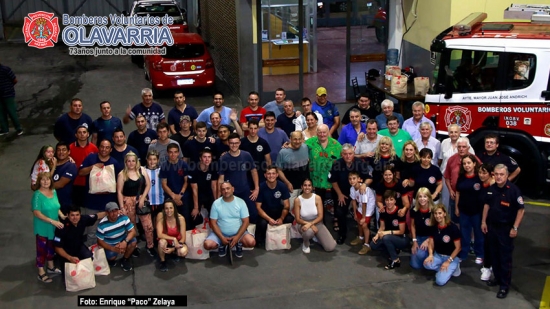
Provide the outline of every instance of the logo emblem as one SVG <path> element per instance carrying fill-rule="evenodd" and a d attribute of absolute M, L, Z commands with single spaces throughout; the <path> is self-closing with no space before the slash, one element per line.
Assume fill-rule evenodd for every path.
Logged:
<path fill-rule="evenodd" d="M 450 237 L 448 235 L 444 235 L 442 239 L 444 241 L 442 242 L 449 243 L 450 241 Z"/>
<path fill-rule="evenodd" d="M 25 41 L 30 47 L 34 47 L 40 49 L 51 47 L 58 41 L 59 29 L 58 18 L 53 16 L 55 14 L 41 11 L 29 14 L 24 20 L 23 31 Z"/>
<path fill-rule="evenodd" d="M 281 192 L 280 191 L 276 191 L 274 194 L 274 197 L 278 199 L 279 198 L 281 197 Z"/>
<path fill-rule="evenodd" d="M 431 178 L 430 176 L 428 180 L 430 184 L 434 184 L 436 180 L 435 177 L 432 176 Z"/>
<path fill-rule="evenodd" d="M 430 226 L 431 222 L 430 218 L 426 218 L 424 221 L 426 226 Z"/>
<path fill-rule="evenodd" d="M 59 175 L 57 174 L 55 174 L 53 178 L 54 181 L 58 181 L 59 179 Z"/>
<path fill-rule="evenodd" d="M 517 198 L 517 202 L 521 205 L 525 204 L 524 203 L 523 199 L 521 196 Z"/>
<path fill-rule="evenodd" d="M 197 69 L 195 68 L 197 67 L 193 64 L 194 65 L 191 65 L 190 69 L 193 70 Z"/>
<path fill-rule="evenodd" d="M 170 70 L 173 71 L 171 72 L 176 71 L 176 63 L 174 63 L 170 66 Z"/>
<path fill-rule="evenodd" d="M 151 138 L 149 137 L 145 137 L 144 142 L 146 144 L 150 144 L 151 142 Z"/>
<path fill-rule="evenodd" d="M 544 128 L 544 131 L 545 135 L 550 136 L 550 124 L 546 124 Z"/>
<path fill-rule="evenodd" d="M 258 145 L 256 148 L 257 152 L 262 152 L 263 148 L 263 146 L 262 145 Z"/>
<path fill-rule="evenodd" d="M 445 119 L 446 127 L 452 124 L 458 124 L 461 128 L 461 132 L 465 132 L 469 131 L 472 120 L 471 114 L 470 110 L 464 107 L 458 106 L 452 106 L 446 109 L 445 115 Z"/>
<path fill-rule="evenodd" d="M 475 183 L 473 187 L 475 188 L 473 189 L 477 191 L 480 190 L 481 186 L 479 183 Z"/>
<path fill-rule="evenodd" d="M 399 224 L 398 220 L 397 219 L 393 219 L 395 220 L 392 220 L 392 225 L 394 226 L 398 226 Z"/>
<path fill-rule="evenodd" d="M 211 175 L 209 172 L 206 176 L 206 180 L 209 181 L 211 180 Z"/>

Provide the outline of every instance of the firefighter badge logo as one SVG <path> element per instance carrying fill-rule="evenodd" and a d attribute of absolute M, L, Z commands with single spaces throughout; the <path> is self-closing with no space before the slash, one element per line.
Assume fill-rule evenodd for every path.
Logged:
<path fill-rule="evenodd" d="M 59 29 L 58 18 L 53 16 L 55 14 L 41 11 L 29 14 L 24 20 L 23 32 L 25 40 L 28 46 L 40 49 L 51 47 L 58 41 Z"/>
<path fill-rule="evenodd" d="M 446 109 L 445 116 L 445 122 L 447 127 L 452 124 L 458 124 L 461 128 L 461 132 L 465 132 L 469 131 L 472 120 L 471 114 L 470 110 L 464 107 L 458 106 L 452 106 Z"/>

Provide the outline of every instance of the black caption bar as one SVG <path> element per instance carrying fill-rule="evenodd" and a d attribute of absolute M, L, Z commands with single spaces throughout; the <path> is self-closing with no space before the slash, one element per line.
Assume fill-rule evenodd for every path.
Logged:
<path fill-rule="evenodd" d="M 143 306 L 162 307 L 187 306 L 187 296 L 78 296 L 78 306 L 100 306 L 98 307 L 107 306 Z"/>

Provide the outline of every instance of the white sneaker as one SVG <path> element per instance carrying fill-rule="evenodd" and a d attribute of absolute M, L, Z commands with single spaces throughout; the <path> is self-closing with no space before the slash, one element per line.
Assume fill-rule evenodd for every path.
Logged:
<path fill-rule="evenodd" d="M 461 272 L 460 266 L 460 262 L 457 266 L 457 267 L 453 273 L 452 276 L 456 277 L 460 276 Z"/>
<path fill-rule="evenodd" d="M 310 253 L 310 249 L 309 246 L 305 246 L 303 243 L 302 247 L 302 251 L 306 254 Z"/>
<path fill-rule="evenodd" d="M 475 259 L 475 263 L 478 265 L 482 265 L 484 261 L 483 258 L 478 257 Z"/>
<path fill-rule="evenodd" d="M 481 275 L 480 279 L 483 281 L 489 281 L 491 277 L 492 273 L 492 269 L 491 268 L 487 268 L 483 267 L 482 269 L 481 267 Z"/>

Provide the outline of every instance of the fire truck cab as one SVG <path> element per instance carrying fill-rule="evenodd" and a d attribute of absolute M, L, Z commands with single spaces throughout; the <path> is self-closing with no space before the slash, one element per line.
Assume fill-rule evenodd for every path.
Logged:
<path fill-rule="evenodd" d="M 435 80 L 432 92 L 426 95 L 426 114 L 435 124 L 438 135 L 444 137 L 450 124 L 459 124 L 463 135 L 467 135 L 476 152 L 484 152 L 484 136 L 490 133 L 498 134 L 500 141 L 499 150 L 515 159 L 522 170 L 517 181 L 523 191 L 532 194 L 541 194 L 550 178 L 550 22 L 503 22 L 484 22 L 487 15 L 483 13 L 474 13 L 457 24 L 445 30 L 434 39 L 431 46 L 432 62 L 437 65 L 434 74 Z"/>

